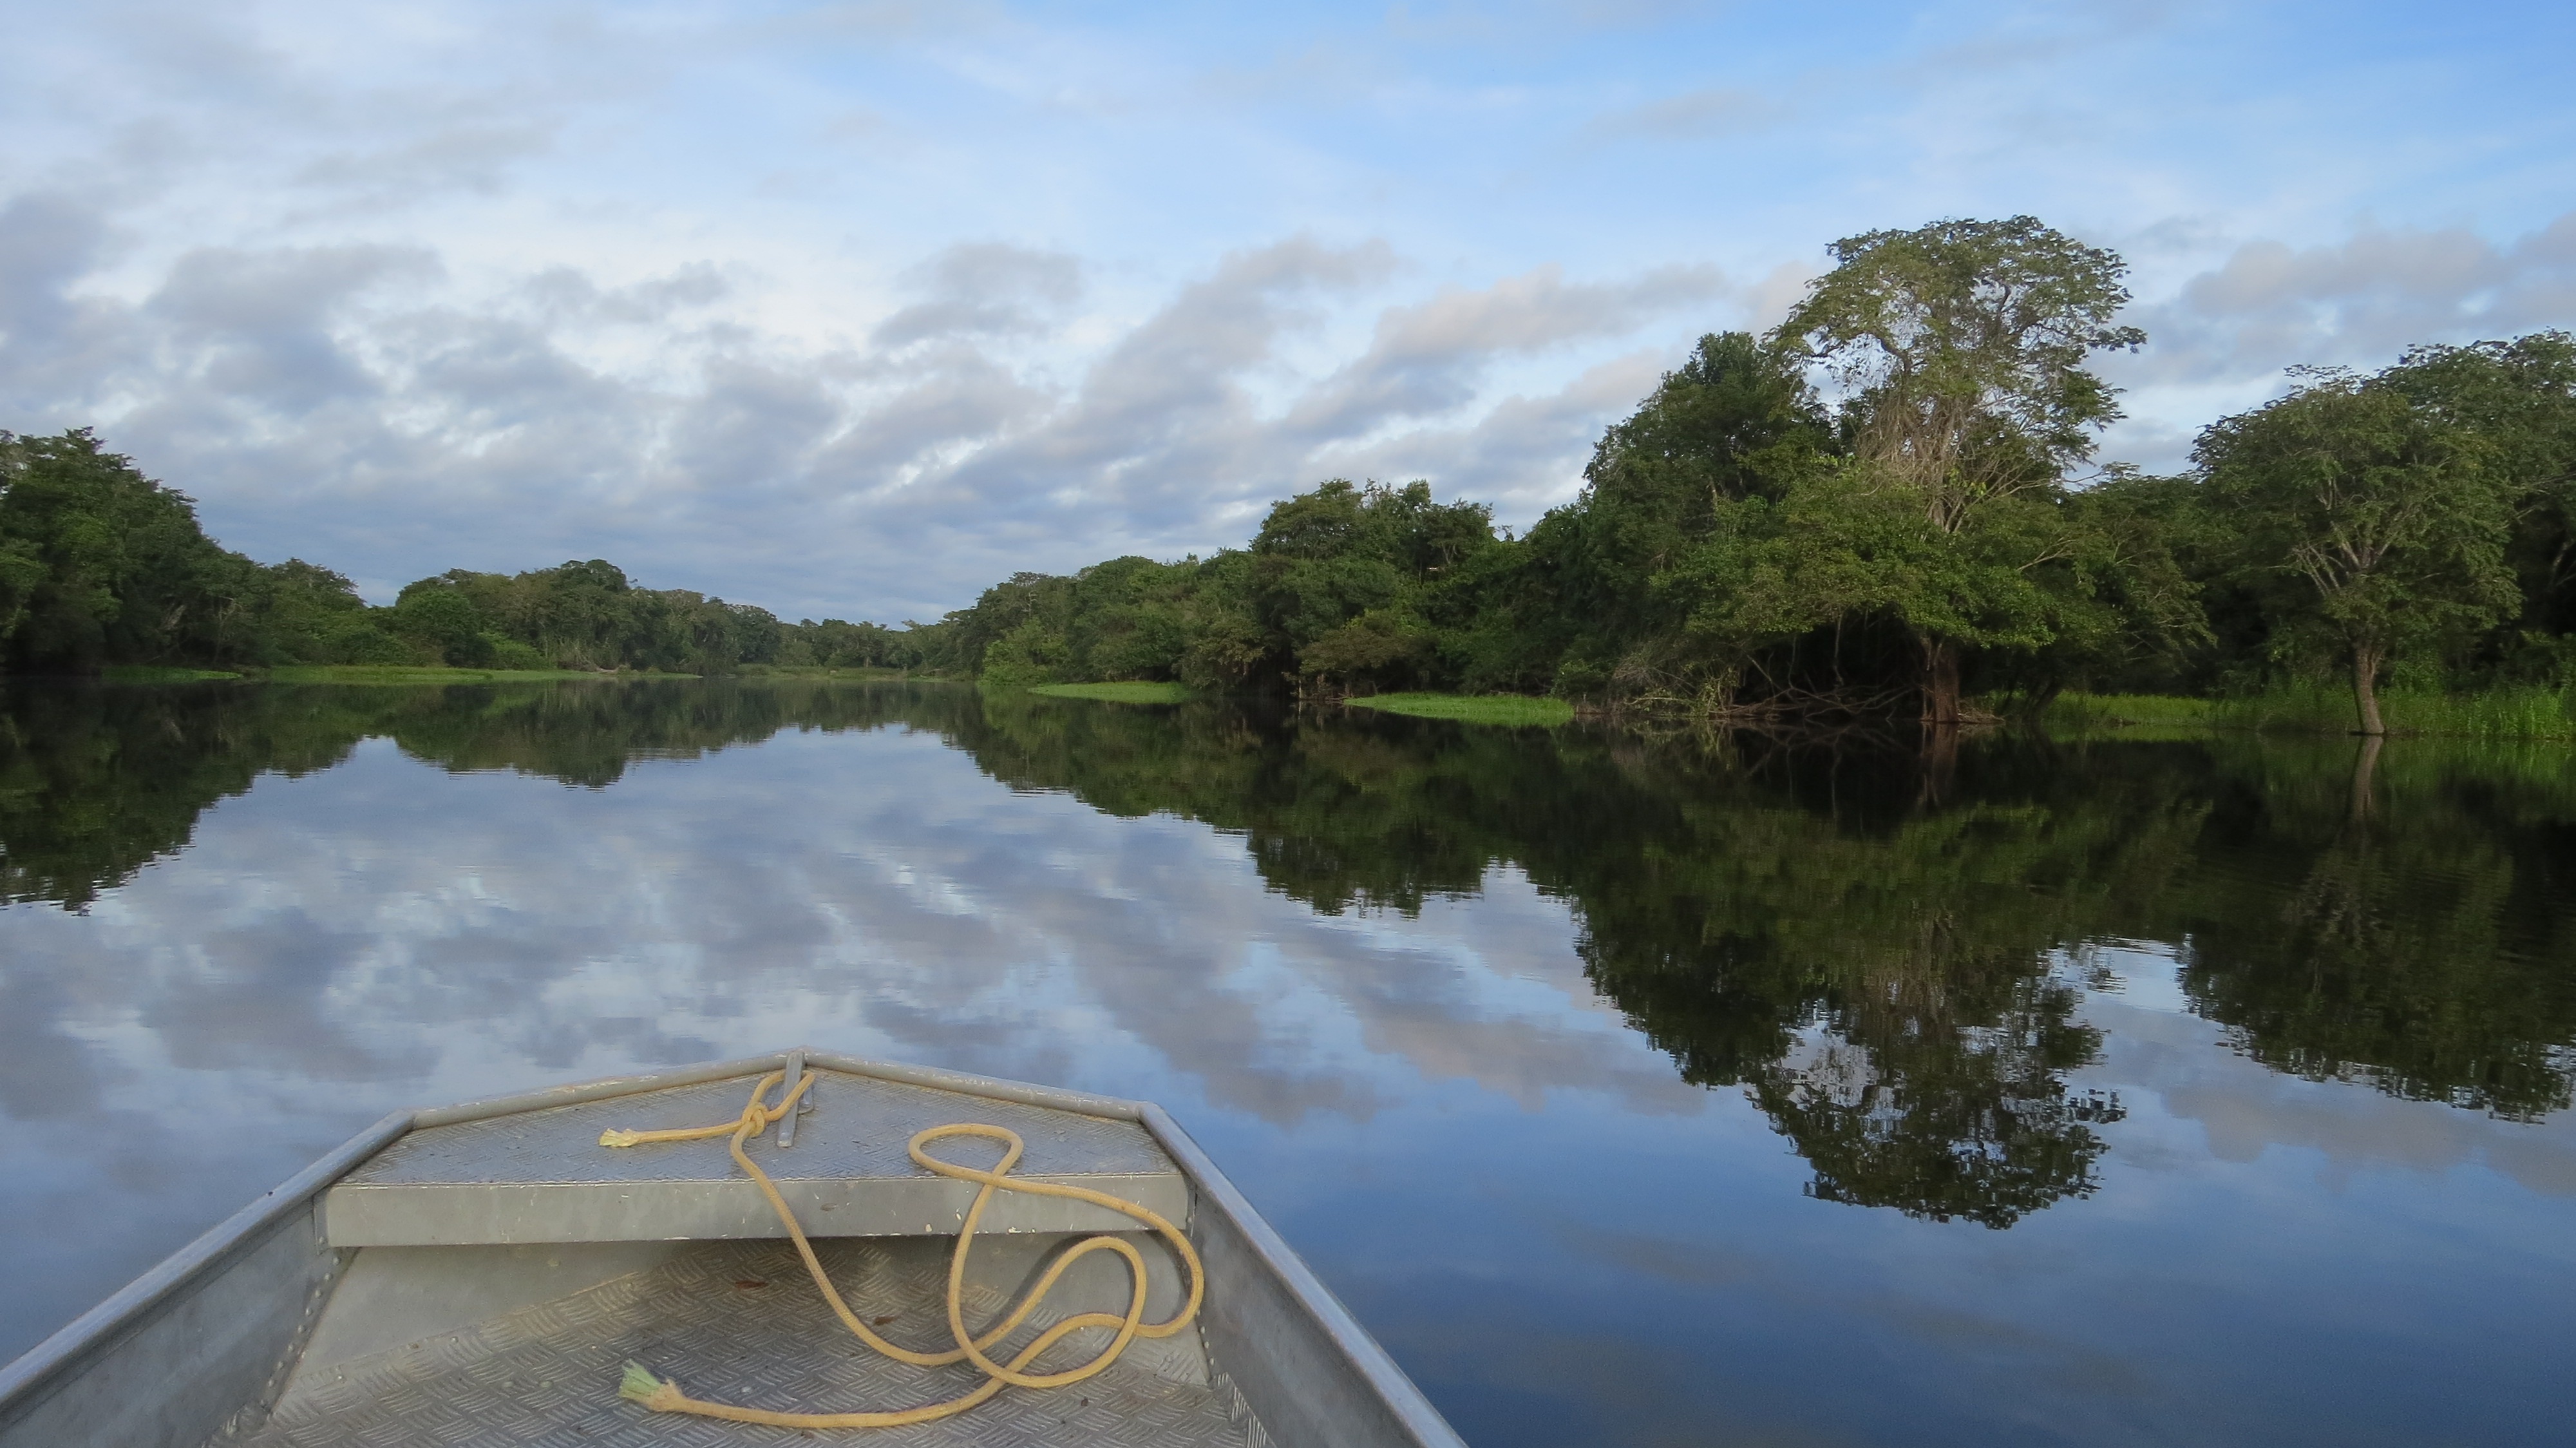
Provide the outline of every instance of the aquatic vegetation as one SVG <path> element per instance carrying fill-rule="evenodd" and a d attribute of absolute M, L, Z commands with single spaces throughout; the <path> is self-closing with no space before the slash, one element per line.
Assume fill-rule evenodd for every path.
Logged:
<path fill-rule="evenodd" d="M 2152 695 L 2065 694 L 2052 701 L 2041 720 L 2049 729 L 2074 733 L 2102 730 L 2223 730 L 2340 735 L 2356 732 L 2357 717 L 2350 689 L 2306 681 L 2257 694 L 2209 699 Z M 2399 735 L 2542 740 L 2576 738 L 2576 688 L 2508 687 L 2464 693 L 2419 689 L 2387 689 L 2377 696 L 2388 732 Z"/>
<path fill-rule="evenodd" d="M 1553 726 L 1571 721 L 1575 712 L 1571 704 L 1561 699 L 1521 695 L 1473 695 L 1415 692 L 1350 697 L 1342 702 L 1350 706 L 1425 718 L 1451 720 L 1476 724 L 1512 726 Z"/>
<path fill-rule="evenodd" d="M 1028 692 L 1055 697 L 1137 704 L 1168 704 L 1181 702 L 1191 697 L 1192 691 L 1182 684 L 1168 682 L 1120 681 L 1114 682 L 1067 684 L 1046 684 L 1031 686 Z"/>

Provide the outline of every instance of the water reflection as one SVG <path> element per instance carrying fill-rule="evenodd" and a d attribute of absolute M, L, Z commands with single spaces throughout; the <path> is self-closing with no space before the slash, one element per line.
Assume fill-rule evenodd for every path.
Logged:
<path fill-rule="evenodd" d="M 2342 773 L 2331 754 L 2228 745 L 2066 749 L 2026 739 L 1984 740 L 1960 757 L 1645 741 L 1584 731 L 1474 731 L 1397 719 L 1287 719 L 1235 704 L 1113 709 L 944 686 L 702 685 L 18 689 L 0 717 L 0 899 L 86 907 L 149 862 L 185 848 L 198 813 L 268 772 L 296 776 L 340 762 L 366 737 L 457 773 L 503 769 L 603 789 L 642 759 L 686 758 L 790 730 L 931 732 L 1015 790 L 1062 792 L 1113 816 L 1175 815 L 1240 835 L 1267 885 L 1327 916 L 1475 896 L 1501 865 L 1572 905 L 1584 974 L 1696 1085 L 1742 1087 L 1814 1168 L 1813 1196 L 1998 1227 L 2095 1186 L 2104 1126 L 2124 1113 L 2116 1094 L 2070 1090 L 2066 1078 L 2101 1051 L 2069 953 L 2101 938 L 2185 939 L 2183 986 L 2194 1011 L 2232 1028 L 2245 1054 L 2280 1069 L 2528 1120 L 2569 1104 L 2576 1030 L 2576 810 L 2560 807 L 2569 782 L 2433 767 L 2381 770 L 2375 746 Z M 473 936 L 480 999 L 507 994 L 573 946 L 560 915 Z M 745 965 L 771 950 L 802 960 L 811 938 L 727 943 Z M 272 962 L 328 955 L 315 940 L 262 942 Z M 275 1044 L 315 1037 L 282 1019 Z M 1348 1096 L 1303 1104 L 1362 1109 Z"/>
<path fill-rule="evenodd" d="M 16 1305 L 0 1311 L 0 1353 L 41 1333 L 165 1248 L 387 1106 L 816 1038 L 844 1048 L 1165 1099 L 1199 1130 L 1481 1441 L 1747 1434 L 1834 1420 L 1857 1441 L 2096 1441 L 2159 1401 L 2179 1436 L 2218 1439 L 2209 1403 L 2231 1401 L 2251 1442 L 2355 1393 L 2360 1362 L 2327 1221 L 2425 1247 L 2388 1291 L 2481 1298 L 2384 1331 L 2456 1383 L 2448 1341 L 2576 1274 L 2553 1256 L 2576 1181 L 2566 1107 L 2576 1067 L 2576 781 L 2563 758 L 2436 749 L 1975 741 L 1951 757 L 1468 729 L 1372 716 L 1288 718 L 1216 703 L 1140 710 L 925 686 L 740 685 L 23 690 L 0 699 L 0 1189 Z M 2301 1343 L 2287 1380 L 2212 1388 L 2234 1331 Z M 1918 1376 L 1871 1396 L 1839 1386 L 1854 1343 Z M 1642 1302 L 1692 1349 L 1660 1369 L 1626 1317 Z M 2424 1178 L 2385 1209 L 2336 1195 L 2384 1167 Z M 2471 1200 L 2440 1184 L 2480 1171 L 2528 1196 Z M 2422 1390 L 2423 1422 L 2459 1419 L 2454 1389 Z M 2531 1395 L 2497 1389 L 2492 1423 L 2522 1423 Z M 2212 1165 L 2258 1164 L 2272 1175 L 2228 1186 Z M 2266 1304 L 2210 1305 L 2259 1277 Z M 1601 1385 L 1644 1373 L 1643 1407 Z M 2013 1296 L 2042 1279 L 2074 1309 Z"/>
<path fill-rule="evenodd" d="M 2164 931 L 2191 939 L 2183 982 L 2195 1010 L 2232 1027 L 2240 1049 L 2265 1064 L 2313 1079 L 2362 1080 L 2390 1093 L 2528 1121 L 2570 1105 L 2576 1013 L 2576 813 L 2566 752 L 2467 757 L 2404 749 L 2385 761 L 2377 740 L 2356 751 L 2347 777 L 2330 757 L 2238 751 L 2228 784 L 2240 795 L 2203 850 L 2210 859 L 2198 889 L 2172 902 Z"/>

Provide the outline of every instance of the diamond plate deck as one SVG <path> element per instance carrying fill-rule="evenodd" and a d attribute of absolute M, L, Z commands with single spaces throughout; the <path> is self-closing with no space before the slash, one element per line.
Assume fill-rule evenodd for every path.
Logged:
<path fill-rule="evenodd" d="M 597 1145 L 600 1131 L 708 1125 L 737 1115 L 757 1077 L 748 1075 L 412 1131 L 329 1190 L 326 1226 L 334 1246 L 451 1245 L 592 1241 L 759 1239 L 784 1235 L 768 1205 L 732 1165 L 723 1139 L 611 1149 Z M 933 1175 L 909 1161 L 904 1146 L 923 1127 L 961 1122 L 985 1122 L 1018 1132 L 1028 1147 L 1015 1175 L 1093 1187 L 1185 1223 L 1189 1209 L 1188 1180 L 1142 1127 L 1134 1123 L 834 1071 L 815 1070 L 814 1102 L 791 1149 L 764 1135 L 747 1147 L 815 1236 L 945 1235 L 956 1232 L 975 1188 Z M 987 1231 L 1053 1232 L 1133 1229 L 1134 1222 L 1083 1203 L 1005 1193 L 986 1211 Z M 953 1139 L 934 1148 L 962 1164 L 988 1165 L 999 1156 L 997 1144 Z"/>
<path fill-rule="evenodd" d="M 297 1377 L 266 1423 L 226 1448 L 480 1448 L 779 1445 L 817 1441 L 812 1433 L 651 1412 L 615 1396 L 622 1363 L 640 1361 L 702 1398 L 788 1411 L 860 1410 L 915 1405 L 957 1395 L 980 1381 L 971 1368 L 918 1369 L 890 1362 L 853 1340 L 829 1314 L 785 1244 L 718 1242 L 690 1248 L 663 1265 L 565 1298 Z M 1099 1445 L 1103 1448 L 1261 1447 L 1267 1440 L 1226 1381 L 1206 1380 L 1195 1328 L 1149 1352 L 1132 1351 L 1101 1376 L 1063 1390 L 1009 1390 L 952 1420 L 864 1434 L 871 1448 L 962 1448 L 966 1445 Z M 944 1244 L 893 1240 L 819 1243 L 820 1253 L 854 1307 L 891 1320 L 882 1330 L 917 1347 L 944 1343 Z M 1095 1330 L 1051 1350 L 1042 1369 L 1079 1363 L 1107 1333 Z M 1006 1305 L 1002 1291 L 978 1287 L 969 1291 L 969 1322 L 989 1320 Z M 1041 1312 L 1014 1343 L 1056 1319 Z"/>

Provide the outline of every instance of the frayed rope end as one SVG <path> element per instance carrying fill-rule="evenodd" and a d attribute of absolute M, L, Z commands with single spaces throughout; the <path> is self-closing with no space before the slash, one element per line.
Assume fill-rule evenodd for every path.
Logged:
<path fill-rule="evenodd" d="M 630 1360 L 625 1365 L 618 1394 L 622 1397 L 661 1411 L 660 1399 L 666 1394 L 676 1398 L 679 1392 L 675 1383 L 658 1378 L 640 1364 Z"/>
<path fill-rule="evenodd" d="M 641 1139 L 641 1133 L 633 1130 L 625 1129 L 611 1129 L 603 1131 L 599 1139 L 599 1145 L 607 1147 L 630 1147 L 636 1145 Z"/>

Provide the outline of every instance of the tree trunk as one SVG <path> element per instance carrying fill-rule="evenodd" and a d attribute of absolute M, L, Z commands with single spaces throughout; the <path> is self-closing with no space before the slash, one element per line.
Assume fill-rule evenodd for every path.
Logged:
<path fill-rule="evenodd" d="M 1956 728 L 1929 728 L 1922 735 L 1917 807 L 1928 810 L 1940 807 L 1953 794 L 1962 731 Z"/>
<path fill-rule="evenodd" d="M 1926 725 L 1937 728 L 1957 726 L 1961 721 L 1960 664 L 1956 646 L 1949 641 L 1924 637 L 1920 641 L 1923 658 L 1921 721 Z"/>
<path fill-rule="evenodd" d="M 2384 746 L 2384 735 L 2371 734 L 2364 737 L 2355 762 L 2350 792 L 2349 819 L 2351 824 L 2358 826 L 2369 824 L 2375 815 L 2375 770 Z"/>
<path fill-rule="evenodd" d="M 2357 732 L 2366 736 L 2382 736 L 2387 732 L 2382 717 L 2376 691 L 2376 680 L 2382 660 L 2381 650 L 2373 645 L 2356 644 L 2353 653 L 2353 680 L 2360 725 Z"/>

